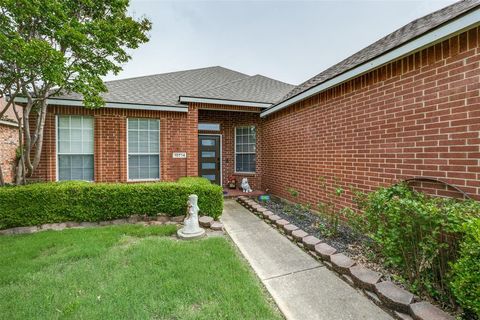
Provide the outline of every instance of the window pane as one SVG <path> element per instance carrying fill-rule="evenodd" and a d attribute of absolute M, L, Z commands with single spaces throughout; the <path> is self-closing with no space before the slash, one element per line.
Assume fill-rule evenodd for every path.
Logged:
<path fill-rule="evenodd" d="M 141 179 L 159 179 L 160 175 L 159 174 L 159 154 L 160 148 L 159 143 L 159 121 L 155 119 L 128 119 L 128 177 L 130 180 Z"/>
<path fill-rule="evenodd" d="M 255 172 L 255 155 L 253 154 L 237 154 L 236 157 L 236 172 Z"/>
<path fill-rule="evenodd" d="M 202 163 L 201 165 L 202 169 L 215 169 L 216 165 L 215 163 Z"/>
<path fill-rule="evenodd" d="M 220 131 L 220 124 L 212 123 L 199 123 L 198 125 L 198 129 L 200 130 L 215 131 Z"/>
<path fill-rule="evenodd" d="M 216 176 L 213 174 L 211 175 L 203 175 L 201 176 L 207 179 L 213 181 L 215 181 Z"/>
<path fill-rule="evenodd" d="M 202 157 L 206 158 L 211 157 L 215 157 L 215 151 L 202 151 Z"/>
<path fill-rule="evenodd" d="M 59 180 L 82 180 L 93 181 L 94 174 L 93 155 L 59 155 Z"/>
<path fill-rule="evenodd" d="M 93 159 L 94 145 L 94 129 L 93 131 L 94 120 L 92 117 L 78 116 L 59 116 L 58 121 L 57 141 L 58 151 L 58 180 L 93 180 L 94 176 L 94 163 Z"/>
<path fill-rule="evenodd" d="M 207 139 L 202 139 L 201 142 L 202 146 L 214 146 L 215 144 L 215 140 Z"/>

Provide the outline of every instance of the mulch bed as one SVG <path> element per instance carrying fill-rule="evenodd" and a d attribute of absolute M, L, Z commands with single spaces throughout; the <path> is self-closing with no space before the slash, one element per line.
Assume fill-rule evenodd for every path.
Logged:
<path fill-rule="evenodd" d="M 341 222 L 339 223 L 336 234 L 331 236 L 326 236 L 321 230 L 332 230 L 333 226 L 331 222 L 325 217 L 313 212 L 302 206 L 288 203 L 272 196 L 270 201 L 260 202 L 263 206 L 277 215 L 287 220 L 309 234 L 314 236 L 331 246 L 337 249 L 337 252 L 343 253 L 368 268 L 383 274 L 385 279 L 396 283 L 404 287 L 402 284 L 395 281 L 394 272 L 384 267 L 382 258 L 368 245 L 372 243 L 372 240 L 364 236 L 358 234 L 347 225 Z"/>

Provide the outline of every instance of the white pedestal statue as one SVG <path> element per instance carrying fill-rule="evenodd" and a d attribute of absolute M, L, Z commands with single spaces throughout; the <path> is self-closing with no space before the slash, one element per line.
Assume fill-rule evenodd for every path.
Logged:
<path fill-rule="evenodd" d="M 184 227 L 177 231 L 178 237 L 182 239 L 192 239 L 201 237 L 205 234 L 205 230 L 199 226 L 198 216 L 199 208 L 197 204 L 198 200 L 198 195 L 190 195 L 187 204 L 187 212 L 186 216 L 184 220 Z"/>

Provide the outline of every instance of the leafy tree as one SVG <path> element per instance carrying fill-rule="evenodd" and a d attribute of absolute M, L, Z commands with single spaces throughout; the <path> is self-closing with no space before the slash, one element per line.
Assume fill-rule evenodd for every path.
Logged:
<path fill-rule="evenodd" d="M 128 15 L 129 0 L 0 0 L 0 98 L 7 97 L 8 101 L 0 113 L 0 119 L 9 107 L 13 107 L 21 128 L 20 149 L 17 167 L 17 184 L 24 183 L 26 177 L 30 177 L 39 164 L 43 140 L 43 134 L 47 108 L 47 99 L 61 93 L 75 92 L 82 95 L 86 108 L 100 108 L 104 103 L 101 94 L 107 90 L 101 78 L 111 72 L 115 74 L 122 70 L 122 65 L 131 58 L 126 50 L 135 48 L 148 41 L 147 33 L 151 28 L 151 22 L 146 18 L 136 19 Z M 15 106 L 14 101 L 18 96 L 27 100 L 22 106 Z M 31 118 L 35 125 L 31 126 Z"/>

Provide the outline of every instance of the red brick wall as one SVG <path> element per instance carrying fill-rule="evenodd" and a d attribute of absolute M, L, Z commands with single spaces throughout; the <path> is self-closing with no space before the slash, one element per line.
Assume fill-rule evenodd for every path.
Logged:
<path fill-rule="evenodd" d="M 14 170 L 16 155 L 16 149 L 18 145 L 18 127 L 9 125 L 1 124 L 0 122 L 0 167 L 2 171 L 5 183 L 12 183 L 14 179 Z"/>
<path fill-rule="evenodd" d="M 60 106 L 49 106 L 44 135 L 44 144 L 41 161 L 32 179 L 54 181 L 56 177 L 56 158 L 55 123 L 56 115 L 89 115 L 94 117 L 94 128 L 95 142 L 94 146 L 95 176 L 95 181 L 102 182 L 122 182 L 127 181 L 126 129 L 126 122 L 128 117 L 150 118 L 160 119 L 160 150 L 161 154 L 160 159 L 161 180 L 168 181 L 175 181 L 180 177 L 190 175 L 197 176 L 197 145 L 196 141 L 197 123 L 197 110 L 192 106 L 189 113 L 117 109 L 105 108 L 94 110 L 88 110 L 80 107 Z M 187 152 L 187 159 L 172 159 L 172 152 Z"/>
<path fill-rule="evenodd" d="M 262 184 L 274 194 L 290 199 L 287 188 L 292 187 L 300 192 L 299 201 L 315 204 L 326 198 L 318 183 L 319 177 L 325 176 L 331 189 L 335 176 L 342 185 L 351 185 L 365 191 L 370 191 L 380 186 L 389 185 L 400 180 L 417 176 L 434 177 L 456 186 L 476 199 L 480 199 L 480 67 L 479 28 L 475 28 L 361 76 L 296 104 L 263 119 L 262 138 L 263 149 L 262 164 L 263 175 Z M 449 190 L 435 188 L 434 184 L 424 184 L 430 191 L 440 195 L 452 195 Z M 351 196 L 348 192 L 341 201 L 343 205 L 351 204 Z"/>
<path fill-rule="evenodd" d="M 261 179 L 262 175 L 261 164 L 262 158 L 261 145 L 262 129 L 260 125 L 260 118 L 258 112 L 219 111 L 215 110 L 206 110 L 208 106 L 202 105 L 196 105 L 203 110 L 199 110 L 199 122 L 214 123 L 219 123 L 221 128 L 221 132 L 215 132 L 201 131 L 200 133 L 222 134 L 222 174 L 223 184 L 226 185 L 229 176 L 233 175 L 237 176 L 238 186 L 242 177 L 247 177 L 251 186 L 254 190 L 262 188 Z M 235 174 L 234 169 L 235 162 L 234 147 L 235 126 L 248 126 L 255 125 L 257 129 L 257 143 L 256 166 L 256 172 L 254 175 L 246 174 Z M 238 110 L 247 110 L 244 108 L 238 108 Z M 213 109 L 215 106 L 211 106 Z M 248 111 L 252 111 L 250 108 Z"/>

